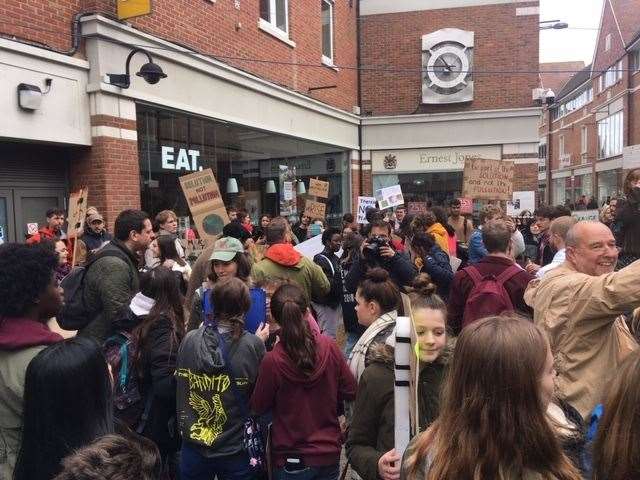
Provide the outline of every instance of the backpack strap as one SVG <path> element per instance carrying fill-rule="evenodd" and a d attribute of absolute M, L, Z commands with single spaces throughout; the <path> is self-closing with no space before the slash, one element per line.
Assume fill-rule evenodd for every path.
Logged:
<path fill-rule="evenodd" d="M 513 264 L 499 275 L 496 280 L 500 285 L 504 285 L 507 281 L 517 274 L 522 270 L 517 264 Z"/>
<path fill-rule="evenodd" d="M 323 254 L 321 253 L 316 256 L 324 258 L 328 263 L 330 267 L 332 272 L 332 276 L 335 276 L 335 269 L 333 264 L 330 259 L 326 256 Z"/>
<path fill-rule="evenodd" d="M 482 282 L 483 278 L 483 277 L 478 269 L 474 266 L 470 266 L 464 269 L 465 273 L 466 272 L 473 282 L 475 286 Z"/>

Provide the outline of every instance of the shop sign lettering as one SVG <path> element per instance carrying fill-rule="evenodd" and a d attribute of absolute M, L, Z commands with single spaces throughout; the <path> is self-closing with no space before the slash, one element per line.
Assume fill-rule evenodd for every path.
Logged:
<path fill-rule="evenodd" d="M 161 151 L 162 169 L 167 170 L 178 170 L 191 171 L 193 172 L 202 170 L 202 166 L 198 166 L 198 159 L 200 155 L 199 150 L 188 150 L 181 147 L 176 154 L 174 147 L 166 146 L 161 146 Z"/>

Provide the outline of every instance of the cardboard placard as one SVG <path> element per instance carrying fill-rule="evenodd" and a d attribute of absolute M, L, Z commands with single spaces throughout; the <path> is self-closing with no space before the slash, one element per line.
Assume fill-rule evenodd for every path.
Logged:
<path fill-rule="evenodd" d="M 518 192 L 513 192 L 512 199 L 507 201 L 506 212 L 508 216 L 520 216 L 522 212 L 526 210 L 532 213 L 535 209 L 535 191 L 520 191 Z"/>
<path fill-rule="evenodd" d="M 599 221 L 599 210 L 595 209 L 591 210 L 573 211 L 571 215 L 579 220 L 577 221 Z"/>
<path fill-rule="evenodd" d="M 368 224 L 368 221 L 366 219 L 366 210 L 371 207 L 376 207 L 376 200 L 374 197 L 358 196 L 357 219 L 357 224 Z"/>
<path fill-rule="evenodd" d="M 88 206 L 88 189 L 84 187 L 77 192 L 71 193 L 69 199 L 67 217 L 68 228 L 67 229 L 67 238 L 76 238 L 82 230 L 84 223 Z"/>
<path fill-rule="evenodd" d="M 400 185 L 395 185 L 393 186 L 387 187 L 380 189 L 375 192 L 375 197 L 378 203 L 380 210 L 384 210 L 392 207 L 402 205 L 404 204 L 404 200 Z"/>
<path fill-rule="evenodd" d="M 222 229 L 229 221 L 226 209 L 215 177 L 211 168 L 201 171 L 179 177 L 181 186 L 199 234 L 201 238 L 212 241 L 222 233 Z"/>
<path fill-rule="evenodd" d="M 329 182 L 324 181 L 312 178 L 311 177 L 309 185 L 309 190 L 308 195 L 323 198 L 328 198 L 329 192 Z"/>
<path fill-rule="evenodd" d="M 463 196 L 475 199 L 492 200 L 501 200 L 506 201 L 512 199 L 514 174 L 515 166 L 513 161 L 499 160 L 492 160 L 477 158 L 465 160 L 463 180 Z"/>
<path fill-rule="evenodd" d="M 322 203 L 310 200 L 305 200 L 305 210 L 304 214 L 313 220 L 313 219 L 320 218 L 324 219 L 326 212 L 326 205 Z"/>
<path fill-rule="evenodd" d="M 424 213 L 428 212 L 427 211 L 427 202 L 408 202 L 407 207 L 407 213 L 410 215 L 416 215 Z"/>
<path fill-rule="evenodd" d="M 461 214 L 473 214 L 473 200 L 470 198 L 466 198 L 462 197 L 464 198 L 459 198 L 461 205 Z"/>

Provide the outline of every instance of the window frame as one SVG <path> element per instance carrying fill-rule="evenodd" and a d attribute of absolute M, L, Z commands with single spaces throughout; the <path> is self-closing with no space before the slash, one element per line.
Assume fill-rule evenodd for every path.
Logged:
<path fill-rule="evenodd" d="M 598 159 L 600 160 L 621 155 L 624 147 L 624 120 L 623 111 L 619 111 L 608 116 L 597 122 L 598 142 Z"/>
<path fill-rule="evenodd" d="M 321 24 L 321 59 L 323 64 L 330 66 L 334 66 L 335 50 L 334 26 L 335 14 L 335 4 L 333 0 L 321 0 L 321 21 L 322 23 L 322 8 L 326 3 L 330 10 L 329 26 L 330 32 L 330 48 L 331 56 L 329 57 L 326 56 L 324 50 L 324 33 L 322 30 L 323 25 Z"/>
<path fill-rule="evenodd" d="M 268 20 L 262 16 L 262 8 L 260 8 L 259 17 L 259 28 L 269 33 L 293 47 L 295 47 L 295 43 L 290 40 L 290 30 L 289 7 L 289 0 L 282 0 L 284 3 L 284 12 L 285 28 L 284 30 L 277 25 L 278 12 L 277 7 L 277 0 L 260 0 L 268 3 Z"/>
<path fill-rule="evenodd" d="M 581 129 L 581 154 L 584 154 L 588 152 L 588 129 L 586 125 L 583 125 Z"/>

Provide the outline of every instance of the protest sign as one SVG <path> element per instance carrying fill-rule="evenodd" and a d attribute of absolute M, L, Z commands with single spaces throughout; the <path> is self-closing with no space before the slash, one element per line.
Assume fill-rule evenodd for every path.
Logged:
<path fill-rule="evenodd" d="M 227 213 L 217 182 L 211 168 L 201 171 L 182 176 L 179 178 L 182 189 L 193 218 L 201 238 L 212 241 L 221 233 L 223 228 L 229 221 Z"/>
<path fill-rule="evenodd" d="M 34 235 L 38 233 L 38 229 L 39 229 L 38 223 L 27 223 L 27 234 L 30 235 Z"/>
<path fill-rule="evenodd" d="M 573 211 L 572 216 L 576 218 L 580 221 L 599 221 L 599 210 L 595 209 L 591 210 Z"/>
<path fill-rule="evenodd" d="M 296 180 L 296 169 L 294 165 L 291 169 L 288 165 L 279 165 L 280 206 L 280 216 L 292 217 L 297 215 L 297 198 L 295 190 L 293 186 Z"/>
<path fill-rule="evenodd" d="M 311 177 L 309 185 L 309 190 L 308 195 L 323 198 L 328 198 L 329 192 L 329 182 L 324 181 L 312 178 Z"/>
<path fill-rule="evenodd" d="M 532 213 L 535 209 L 535 191 L 520 191 L 512 193 L 512 200 L 507 202 L 506 214 L 510 216 L 520 216 L 523 211 L 528 211 Z"/>
<path fill-rule="evenodd" d="M 473 214 L 473 201 L 471 198 L 467 198 L 461 197 L 463 198 L 459 198 L 461 205 L 461 214 Z"/>
<path fill-rule="evenodd" d="M 78 191 L 70 194 L 68 206 L 67 219 L 68 226 L 67 233 L 67 238 L 76 238 L 83 227 L 84 222 L 86 215 L 88 196 L 88 189 L 84 187 Z"/>
<path fill-rule="evenodd" d="M 463 179 L 463 196 L 475 199 L 492 200 L 512 200 L 513 188 L 513 182 L 515 166 L 513 161 L 480 159 L 482 158 L 477 158 L 473 159 L 467 159 L 465 163 Z"/>
<path fill-rule="evenodd" d="M 366 210 L 371 207 L 376 207 L 376 199 L 373 197 L 358 196 L 357 219 L 357 223 L 362 224 L 367 224 L 368 222 L 366 219 Z"/>
<path fill-rule="evenodd" d="M 376 190 L 375 197 L 381 210 L 404 204 L 404 200 L 400 185 L 396 185 Z"/>
<path fill-rule="evenodd" d="M 305 200 L 305 210 L 304 214 L 312 219 L 321 218 L 325 218 L 326 205 L 322 203 L 310 200 Z"/>
<path fill-rule="evenodd" d="M 410 215 L 416 215 L 420 214 L 428 212 L 427 211 L 427 203 L 425 202 L 408 202 L 407 207 L 407 213 Z"/>

